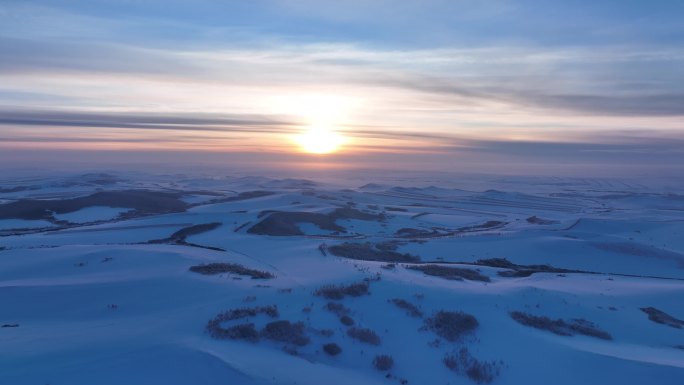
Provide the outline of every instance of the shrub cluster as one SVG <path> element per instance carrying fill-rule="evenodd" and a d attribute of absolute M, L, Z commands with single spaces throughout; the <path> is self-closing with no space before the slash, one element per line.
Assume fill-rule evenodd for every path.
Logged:
<path fill-rule="evenodd" d="M 221 226 L 223 224 L 220 222 L 216 222 L 212 223 L 202 224 L 186 227 L 172 234 L 168 239 L 168 240 L 173 242 L 184 243 L 187 237 L 204 233 L 215 229 Z"/>
<path fill-rule="evenodd" d="M 376 355 L 374 359 L 373 360 L 373 365 L 377 370 L 382 371 L 387 371 L 391 369 L 394 365 L 394 361 L 391 355 L 382 355 Z"/>
<path fill-rule="evenodd" d="M 407 266 L 408 269 L 420 271 L 427 275 L 441 277 L 450 280 L 462 280 L 464 279 L 474 281 L 490 282 L 490 278 L 473 269 L 461 268 L 430 264 L 428 265 L 421 265 Z"/>
<path fill-rule="evenodd" d="M 212 319 L 207 325 L 207 330 L 212 337 L 216 339 L 234 339 L 232 340 L 240 339 L 255 342 L 259 340 L 259 333 L 256 329 L 254 323 L 245 323 L 225 328 L 220 325 L 220 322 L 216 322 Z"/>
<path fill-rule="evenodd" d="M 328 343 L 324 345 L 323 344 L 323 349 L 327 354 L 331 356 L 335 356 L 341 353 L 342 351 L 341 347 L 335 343 Z"/>
<path fill-rule="evenodd" d="M 504 258 L 493 258 L 489 259 L 480 259 L 475 262 L 476 265 L 487 266 L 499 268 L 505 268 L 510 270 L 500 271 L 496 274 L 500 276 L 509 278 L 514 277 L 528 277 L 536 273 L 588 273 L 578 270 L 572 270 L 554 267 L 549 265 L 518 265 Z"/>
<path fill-rule="evenodd" d="M 462 337 L 474 331 L 479 325 L 477 319 L 471 315 L 460 311 L 456 312 L 443 311 L 439 311 L 429 318 L 425 320 L 425 324 L 426 328 L 449 341 L 453 342 L 458 340 Z"/>
<path fill-rule="evenodd" d="M 347 334 L 351 337 L 365 343 L 373 345 L 380 345 L 381 341 L 380 337 L 371 329 L 363 328 L 352 327 L 348 329 Z"/>
<path fill-rule="evenodd" d="M 380 248 L 368 242 L 366 243 L 345 243 L 331 246 L 327 249 L 334 255 L 351 259 L 370 261 L 393 262 L 416 262 L 421 261 L 419 257 L 409 254 L 400 253 L 389 249 L 385 247 Z"/>
<path fill-rule="evenodd" d="M 349 314 L 351 312 L 349 308 L 345 307 L 343 304 L 339 303 L 332 302 L 328 302 L 325 307 L 326 310 L 335 314 L 341 317 L 341 316 Z"/>
<path fill-rule="evenodd" d="M 307 212 L 281 212 L 269 210 L 260 212 L 259 218 L 265 215 L 269 216 L 248 229 L 247 233 L 260 235 L 283 236 L 292 236 L 305 235 L 298 225 L 302 223 L 311 223 L 324 230 L 332 231 L 345 232 L 345 229 L 335 223 L 335 218 L 327 214 Z"/>
<path fill-rule="evenodd" d="M 259 314 L 264 314 L 272 318 L 275 318 L 279 316 L 279 312 L 276 305 L 267 305 L 269 306 L 264 306 L 249 308 L 238 308 L 229 310 L 218 314 L 213 320 L 215 320 L 218 322 L 222 322 L 234 320 L 249 317 L 253 317 Z"/>
<path fill-rule="evenodd" d="M 537 217 L 538 216 L 531 216 L 526 219 L 527 222 L 533 224 L 544 225 L 548 225 L 560 223 L 558 221 L 545 219 Z"/>
<path fill-rule="evenodd" d="M 523 325 L 551 332 L 558 335 L 569 336 L 579 334 L 606 340 L 612 340 L 612 336 L 607 332 L 598 328 L 594 323 L 583 319 L 572 319 L 567 321 L 560 319 L 554 319 L 544 316 L 537 316 L 518 311 L 514 311 L 510 313 L 511 318 Z"/>
<path fill-rule="evenodd" d="M 404 208 L 397 207 L 393 207 L 385 206 L 385 210 L 389 211 L 400 212 L 407 212 L 408 210 Z"/>
<path fill-rule="evenodd" d="M 363 212 L 350 207 L 338 208 L 327 214 L 322 213 L 304 212 L 280 212 L 271 210 L 263 211 L 259 214 L 259 218 L 268 215 L 265 219 L 248 229 L 247 232 L 253 234 L 280 236 L 290 236 L 305 235 L 298 225 L 302 223 L 310 223 L 315 225 L 321 229 L 336 232 L 346 232 L 345 228 L 337 224 L 336 221 L 344 219 L 353 219 L 369 221 L 384 219 L 384 216 Z"/>
<path fill-rule="evenodd" d="M 421 310 L 415 305 L 403 299 L 395 298 L 389 301 L 396 306 L 406 311 L 406 315 L 407 314 L 413 317 L 422 318 L 423 314 Z"/>
<path fill-rule="evenodd" d="M 249 308 L 241 308 L 233 309 L 220 313 L 207 322 L 206 328 L 207 332 L 214 338 L 219 339 L 226 339 L 245 340 L 253 342 L 257 342 L 260 338 L 264 338 L 275 341 L 282 342 L 289 345 L 304 346 L 311 342 L 305 332 L 305 324 L 302 322 L 291 322 L 287 320 L 278 320 L 267 323 L 259 332 L 253 323 L 244 323 L 224 328 L 223 323 L 255 316 L 263 314 L 271 318 L 275 318 L 279 316 L 278 308 L 274 305 Z"/>
<path fill-rule="evenodd" d="M 654 322 L 665 325 L 680 329 L 684 326 L 684 321 L 676 318 L 656 308 L 652 307 L 647 307 L 645 308 L 641 308 L 640 310 L 647 314 L 649 319 Z"/>
<path fill-rule="evenodd" d="M 218 314 L 207 323 L 206 328 L 207 332 L 214 338 L 219 339 L 242 339 L 254 342 L 258 340 L 259 334 L 253 323 L 246 323 L 224 328 L 221 323 L 255 316 L 259 314 L 264 314 L 272 318 L 279 317 L 279 312 L 275 305 L 266 306 L 250 308 L 242 308 L 232 309 Z"/>
<path fill-rule="evenodd" d="M 189 269 L 190 271 L 205 275 L 213 275 L 225 273 L 231 273 L 245 276 L 249 276 L 253 279 L 271 279 L 276 277 L 270 272 L 251 269 L 239 264 L 227 263 L 211 263 L 209 264 L 204 264 L 192 266 Z"/>
<path fill-rule="evenodd" d="M 459 374 L 466 376 L 478 384 L 491 383 L 500 373 L 500 365 L 494 361 L 486 362 L 480 361 L 472 356 L 466 347 L 464 347 L 459 350 L 458 354 L 447 354 L 443 360 L 444 364 L 451 370 Z"/>
<path fill-rule="evenodd" d="M 346 296 L 357 297 L 364 295 L 369 294 L 369 284 L 366 282 L 361 282 L 348 285 L 327 285 L 320 288 L 314 292 L 315 295 L 323 297 L 327 299 L 338 300 L 342 299 Z"/>
<path fill-rule="evenodd" d="M 279 320 L 268 323 L 262 330 L 260 334 L 263 337 L 271 340 L 299 346 L 304 346 L 308 344 L 310 340 L 305 333 L 305 327 L 304 323 L 300 322 L 293 323 L 286 320 Z"/>
<path fill-rule="evenodd" d="M 401 228 L 395 232 L 395 236 L 403 238 L 426 238 L 435 237 L 444 234 L 434 229 L 430 230 L 410 228 Z"/>
<path fill-rule="evenodd" d="M 479 259 L 474 263 L 477 265 L 493 267 L 500 268 L 518 269 L 520 266 L 512 262 L 505 258 L 491 258 L 487 259 Z"/>

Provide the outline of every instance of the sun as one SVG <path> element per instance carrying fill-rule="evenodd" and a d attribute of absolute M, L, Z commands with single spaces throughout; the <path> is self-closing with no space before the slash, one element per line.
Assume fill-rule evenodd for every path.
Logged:
<path fill-rule="evenodd" d="M 340 146 L 344 142 L 344 138 L 339 134 L 327 127 L 311 126 L 303 133 L 296 137 L 296 141 L 304 152 L 315 154 L 328 154 L 336 152 Z"/>
<path fill-rule="evenodd" d="M 338 95 L 322 94 L 301 94 L 299 95 L 289 95 L 275 100 L 273 104 L 278 106 L 277 111 L 286 114 L 296 117 L 300 122 L 300 131 L 294 134 L 291 138 L 301 152 L 312 154 L 330 154 L 339 151 L 343 145 L 349 141 L 342 133 L 341 127 L 345 127 L 348 122 L 348 118 L 355 101 L 348 97 Z"/>

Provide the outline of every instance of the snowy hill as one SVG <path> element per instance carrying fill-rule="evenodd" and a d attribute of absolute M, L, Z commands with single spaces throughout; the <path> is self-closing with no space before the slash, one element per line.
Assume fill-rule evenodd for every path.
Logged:
<path fill-rule="evenodd" d="M 261 177 L 199 177 L 96 174 L 15 181 L 4 179 L 0 190 L 0 384 L 420 384 L 680 384 L 684 375 L 684 206 L 682 191 L 650 187 L 629 181 L 513 178 L 472 182 L 397 186 L 385 180 L 352 188 L 300 179 L 277 180 Z"/>

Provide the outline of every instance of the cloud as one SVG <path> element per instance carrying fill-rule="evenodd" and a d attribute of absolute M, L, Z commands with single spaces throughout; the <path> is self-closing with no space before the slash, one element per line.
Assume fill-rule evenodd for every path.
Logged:
<path fill-rule="evenodd" d="M 203 131 L 281 133 L 292 133 L 292 122 L 278 121 L 264 117 L 243 115 L 221 116 L 214 114 L 165 114 L 153 113 L 141 114 L 119 113 L 98 113 L 40 110 L 4 111 L 0 110 L 0 125 L 54 126 L 61 127 L 90 127 L 113 128 L 124 128 L 148 130 L 156 130 Z"/>
<path fill-rule="evenodd" d="M 476 106 L 497 103 L 520 108 L 610 116 L 682 116 L 684 95 L 684 51 L 680 49 L 646 49 L 627 51 L 622 48 L 608 48 L 597 54 L 591 49 L 550 49 L 520 46 L 448 49 L 386 50 L 345 44 L 325 44 L 285 45 L 251 49 L 183 50 L 108 43 L 37 40 L 0 37 L 0 79 L 5 78 L 5 86 L 0 86 L 0 106 L 3 93 L 28 92 L 62 95 L 76 101 L 87 99 L 96 104 L 93 96 L 74 87 L 58 89 L 47 85 L 72 79 L 77 83 L 86 76 L 99 83 L 102 89 L 117 89 L 106 94 L 111 101 L 111 92 L 123 92 L 125 84 L 131 91 L 142 87 L 141 78 L 145 81 L 143 93 L 171 87 L 214 90 L 221 86 L 226 92 L 285 93 L 297 88 L 328 88 L 336 92 L 355 92 L 371 102 L 364 94 L 397 89 L 440 107 L 456 101 L 462 106 Z M 119 102 L 125 103 L 130 96 L 120 95 Z M 130 100 L 130 109 L 139 101 Z M 456 100 L 438 100 L 449 96 Z"/>
<path fill-rule="evenodd" d="M 420 80 L 391 81 L 386 84 L 394 84 L 400 88 L 409 88 L 425 93 L 451 96 L 461 102 L 468 102 L 475 104 L 488 101 L 502 103 L 525 108 L 534 108 L 562 112 L 572 112 L 592 115 L 607 116 L 684 116 L 684 93 L 661 93 L 653 94 L 645 90 L 638 94 L 620 94 L 616 91 L 612 95 L 584 93 L 570 94 L 562 94 L 560 89 L 544 91 L 533 86 L 528 89 L 521 88 L 520 84 L 514 84 L 508 87 L 492 85 L 450 84 L 448 79 L 424 79 Z M 667 92 L 666 89 L 659 92 Z"/>
<path fill-rule="evenodd" d="M 640 116 L 684 116 L 684 93 L 680 94 L 640 95 L 622 95 L 612 96 L 581 94 L 569 95 L 556 95 L 552 94 L 542 95 L 517 95 L 524 104 L 545 108 L 579 112 L 595 115 Z"/>
<path fill-rule="evenodd" d="M 204 141 L 233 139 L 222 134 L 294 135 L 302 131 L 296 122 L 264 116 L 200 113 L 170 114 L 152 113 L 59 111 L 35 109 L 0 110 L 0 127 L 12 128 L 13 137 L 5 136 L 7 140 L 50 143 L 50 138 L 55 142 L 90 142 L 125 141 L 128 137 L 133 142 L 167 141 L 179 144 Z M 614 154 L 684 154 L 684 132 L 678 131 L 613 130 L 596 133 L 589 131 L 579 132 L 556 139 L 539 140 L 479 139 L 466 134 L 398 129 L 386 126 L 350 125 L 345 128 L 344 135 L 356 141 L 351 144 L 352 149 L 378 150 L 394 152 L 423 152 L 450 153 L 463 152 L 496 153 L 518 156 L 564 157 L 581 154 L 598 154 L 605 157 Z M 121 136 L 121 129 L 140 132 L 151 132 L 151 136 Z M 176 132 L 172 137 L 166 138 L 153 134 L 157 130 Z M 62 128 L 59 135 L 49 136 L 49 127 Z M 40 127 L 42 131 L 17 129 L 23 126 Z M 67 128 L 74 128 L 79 136 L 71 136 Z"/>
<path fill-rule="evenodd" d="M 152 76 L 163 76 L 172 74 L 185 75 L 201 72 L 202 67 L 194 65 L 192 61 L 180 57 L 172 50 L 162 50 L 105 42 L 84 42 L 44 40 L 35 40 L 20 38 L 9 38 L 0 36 L 0 74 L 7 75 L 13 74 L 18 75 L 24 74 L 33 75 L 65 72 L 69 73 L 131 73 Z"/>

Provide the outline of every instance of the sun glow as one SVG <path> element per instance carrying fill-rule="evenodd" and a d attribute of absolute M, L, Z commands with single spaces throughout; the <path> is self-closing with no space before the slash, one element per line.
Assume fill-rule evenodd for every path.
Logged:
<path fill-rule="evenodd" d="M 299 147 L 302 152 L 314 154 L 329 154 L 339 151 L 340 147 L 349 141 L 340 132 L 339 127 L 343 126 L 346 122 L 353 103 L 350 98 L 333 95 L 317 94 L 308 94 L 306 95 L 290 95 L 282 100 L 279 104 L 283 112 L 300 117 L 303 121 L 302 131 L 294 136 L 294 141 Z"/>
<path fill-rule="evenodd" d="M 297 137 L 296 140 L 302 150 L 308 153 L 319 154 L 327 154 L 335 152 L 344 141 L 343 137 L 327 127 L 320 127 L 312 126 L 307 129 L 307 131 Z"/>

